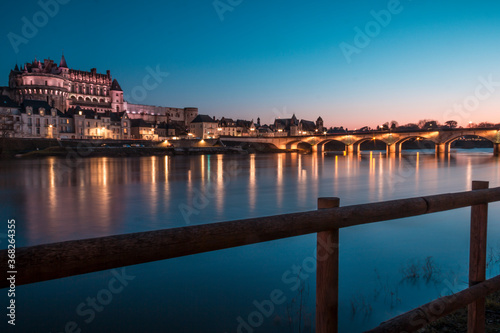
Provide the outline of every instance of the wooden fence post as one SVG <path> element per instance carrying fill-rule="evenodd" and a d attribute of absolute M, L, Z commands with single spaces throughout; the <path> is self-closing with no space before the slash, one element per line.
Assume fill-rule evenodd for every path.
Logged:
<path fill-rule="evenodd" d="M 339 245 L 339 228 L 334 229 L 317 233 L 317 267 L 316 290 L 316 333 L 336 333 L 338 330 L 338 295 Z M 325 209 L 339 207 L 340 198 L 318 198 L 318 209 Z"/>
<path fill-rule="evenodd" d="M 471 206 L 471 219 L 470 242 L 469 279 L 469 287 L 485 281 L 486 275 L 487 238 L 487 222 L 488 204 L 480 204 Z M 485 331 L 485 298 L 482 298 L 468 305 L 468 333 L 481 333 Z M 490 182 L 479 181 L 472 181 L 472 190 L 488 189 Z"/>

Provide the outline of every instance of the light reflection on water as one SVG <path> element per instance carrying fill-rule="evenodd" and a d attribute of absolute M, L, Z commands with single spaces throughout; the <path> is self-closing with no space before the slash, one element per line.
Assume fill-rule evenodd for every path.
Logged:
<path fill-rule="evenodd" d="M 286 154 L 271 155 L 120 158 L 95 158 L 81 160 L 76 168 L 67 168 L 63 159 L 5 161 L 0 164 L 0 192 L 2 216 L 17 219 L 18 245 L 29 245 L 158 229 L 315 209 L 318 196 L 339 196 L 345 205 L 440 193 L 467 190 L 473 180 L 489 180 L 491 187 L 499 185 L 500 175 L 498 160 L 486 149 L 436 156 L 426 150 L 389 158 L 377 151 L 345 156 Z M 31 319 L 22 323 L 28 331 L 61 331 L 68 319 L 75 320 L 90 332 L 115 331 L 121 327 L 126 331 L 164 331 L 159 328 L 169 327 L 169 332 L 184 331 L 236 332 L 238 315 L 246 318 L 254 309 L 253 300 L 265 300 L 273 289 L 282 289 L 290 301 L 295 295 L 281 278 L 285 271 L 301 263 L 314 252 L 314 234 L 301 237 L 127 268 L 138 277 L 92 324 L 86 324 L 75 312 L 75 307 L 89 296 L 95 295 L 110 278 L 109 271 L 18 288 L 20 307 Z M 450 212 L 341 230 L 341 327 L 343 332 L 355 332 L 372 327 L 381 321 L 438 296 L 448 281 L 457 289 L 462 287 L 466 277 L 468 234 L 468 213 L 461 210 Z M 421 260 L 432 255 L 442 272 L 437 282 L 425 283 L 420 280 L 413 284 L 401 283 L 400 269 L 410 259 Z M 255 332 L 287 332 L 286 305 L 282 305 Z M 307 312 L 314 319 L 314 273 L 305 280 L 309 289 Z M 365 316 L 361 307 L 355 315 L 351 310 L 351 302 L 361 299 L 371 306 L 371 312 Z M 500 232 L 499 226 L 492 217 L 489 231 L 490 243 L 495 246 Z M 397 295 L 399 301 L 387 300 L 387 295 L 374 293 L 382 286 Z M 490 216 L 498 212 L 496 205 L 491 205 Z"/>

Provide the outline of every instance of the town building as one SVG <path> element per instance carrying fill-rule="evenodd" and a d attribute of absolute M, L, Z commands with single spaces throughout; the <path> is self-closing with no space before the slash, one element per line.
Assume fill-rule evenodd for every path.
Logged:
<path fill-rule="evenodd" d="M 199 115 L 190 123 L 190 132 L 195 138 L 208 139 L 213 139 L 219 137 L 218 130 L 218 121 L 213 116 L 213 118 L 207 115 Z"/>
<path fill-rule="evenodd" d="M 96 67 L 86 71 L 69 68 L 63 54 L 58 65 L 54 60 L 46 59 L 42 62 L 37 59 L 20 67 L 16 65 L 9 75 L 9 87 L 0 87 L 0 136 L 38 138 L 81 139 L 138 139 L 159 140 L 158 130 L 163 134 L 187 134 L 191 122 L 198 114 L 198 109 L 194 107 L 178 108 L 135 104 L 125 101 L 123 91 L 117 80 L 113 79 L 108 69 L 105 74 L 97 72 Z M 144 123 L 151 123 L 154 129 L 153 134 L 145 132 Z M 132 127 L 132 120 L 142 120 L 133 123 L 139 126 Z M 158 124 L 164 124 L 160 130 Z"/>
<path fill-rule="evenodd" d="M 131 119 L 131 134 L 133 139 L 147 140 L 158 141 L 159 137 L 155 124 L 147 122 L 142 119 Z"/>
<path fill-rule="evenodd" d="M 198 114 L 198 109 L 193 107 L 181 108 L 163 107 L 128 103 L 124 99 L 124 93 L 118 81 L 112 78 L 110 70 L 105 73 L 98 73 L 96 67 L 86 71 L 69 68 L 63 54 L 59 65 L 49 58 L 42 61 L 36 59 L 20 67 L 16 65 L 9 75 L 9 87 L 0 87 L 0 95 L 6 95 L 20 105 L 24 100 L 32 100 L 45 101 L 52 107 L 56 108 L 64 113 L 71 108 L 79 107 L 86 110 L 91 110 L 99 113 L 127 111 L 132 114 L 132 119 L 143 119 L 147 121 L 168 122 L 172 121 L 182 123 L 187 127 Z"/>
<path fill-rule="evenodd" d="M 20 121 L 21 115 L 20 110 L 20 106 L 7 96 L 0 95 L 0 137 L 14 137 L 16 133 L 20 133 Z"/>

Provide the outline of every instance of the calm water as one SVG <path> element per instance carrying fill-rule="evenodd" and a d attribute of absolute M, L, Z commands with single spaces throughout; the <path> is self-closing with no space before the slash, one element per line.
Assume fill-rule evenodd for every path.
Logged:
<path fill-rule="evenodd" d="M 0 212 L 4 223 L 0 230 L 1 247 L 6 248 L 7 218 L 16 218 L 18 246 L 23 246 L 277 214 L 316 209 L 317 197 L 338 196 L 345 205 L 471 189 L 471 180 L 488 180 L 491 187 L 500 186 L 500 165 L 489 149 L 452 151 L 450 156 L 437 157 L 430 151 L 421 151 L 390 158 L 379 152 L 364 152 L 358 156 L 331 156 L 290 154 L 266 155 L 121 158 L 103 158 L 83 159 L 71 168 L 64 159 L 5 161 L 0 162 Z M 311 258 L 315 251 L 315 234 L 300 237 L 131 267 L 19 287 L 16 294 L 17 312 L 17 332 L 63 332 L 76 325 L 83 332 L 298 332 L 314 331 L 315 273 Z M 359 332 L 436 297 L 463 289 L 467 280 L 469 208 L 455 211 L 343 229 L 340 236 L 340 324 L 342 332 Z M 499 206 L 493 203 L 490 207 L 489 245 L 495 258 L 500 252 L 500 236 Z M 433 274 L 426 278 L 421 267 L 430 255 L 434 266 Z M 403 279 L 411 266 L 420 274 L 417 279 Z M 488 275 L 500 274 L 497 264 L 488 266 Z M 281 295 L 270 308 L 269 301 L 272 291 Z M 124 274 L 130 278 L 120 285 L 117 275 Z"/>

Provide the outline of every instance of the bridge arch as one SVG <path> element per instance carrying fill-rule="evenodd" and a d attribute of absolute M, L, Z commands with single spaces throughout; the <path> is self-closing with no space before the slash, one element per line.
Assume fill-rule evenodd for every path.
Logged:
<path fill-rule="evenodd" d="M 380 138 L 374 137 L 370 138 L 365 138 L 361 139 L 354 143 L 355 147 L 354 148 L 355 151 L 360 152 L 362 151 L 362 145 L 364 145 L 363 150 L 386 150 L 388 149 L 389 143 L 384 140 Z M 380 149 L 377 149 L 377 142 L 382 143 L 384 144 L 384 148 Z M 373 143 L 373 149 L 370 148 L 372 147 L 367 147 L 369 142 Z"/>
<path fill-rule="evenodd" d="M 301 141 L 297 144 L 297 148 L 295 148 L 301 150 L 305 150 L 312 151 L 313 149 L 313 145 L 310 143 L 306 141 Z"/>
<path fill-rule="evenodd" d="M 285 148 L 288 149 L 297 149 L 298 145 L 303 141 L 301 140 L 292 140 L 294 141 L 290 141 L 285 144 Z"/>
<path fill-rule="evenodd" d="M 481 138 L 490 142 L 495 143 L 492 139 L 487 137 L 488 136 L 483 136 L 475 134 L 461 134 L 452 137 L 444 142 L 446 144 L 450 144 L 459 139 L 463 137 L 474 137 Z"/>
<path fill-rule="evenodd" d="M 411 136 L 405 137 L 395 142 L 395 145 L 396 153 L 401 153 L 403 150 L 403 144 L 408 141 L 414 139 L 412 140 L 423 141 L 431 142 L 433 143 L 432 147 L 428 146 L 427 148 L 425 144 L 422 145 L 425 146 L 421 149 L 434 149 L 438 144 L 436 141 L 431 138 L 429 138 L 422 136 L 417 135 L 413 135 Z"/>
<path fill-rule="evenodd" d="M 492 143 L 494 151 L 493 151 L 495 156 L 498 156 L 500 152 L 500 144 L 491 139 L 486 136 L 484 136 L 476 134 L 465 134 L 461 133 L 461 134 L 453 136 L 440 145 L 440 151 L 438 152 L 443 152 L 447 153 L 451 151 L 451 144 L 459 139 L 463 137 L 474 137 L 483 139 L 488 141 Z"/>
<path fill-rule="evenodd" d="M 325 150 L 325 146 L 330 143 L 337 142 L 343 145 L 344 147 L 343 151 L 344 150 L 346 150 L 347 145 L 342 141 L 336 138 L 333 138 L 329 139 L 325 139 L 319 142 L 314 146 L 313 147 L 313 151 L 322 152 L 326 151 Z"/>

